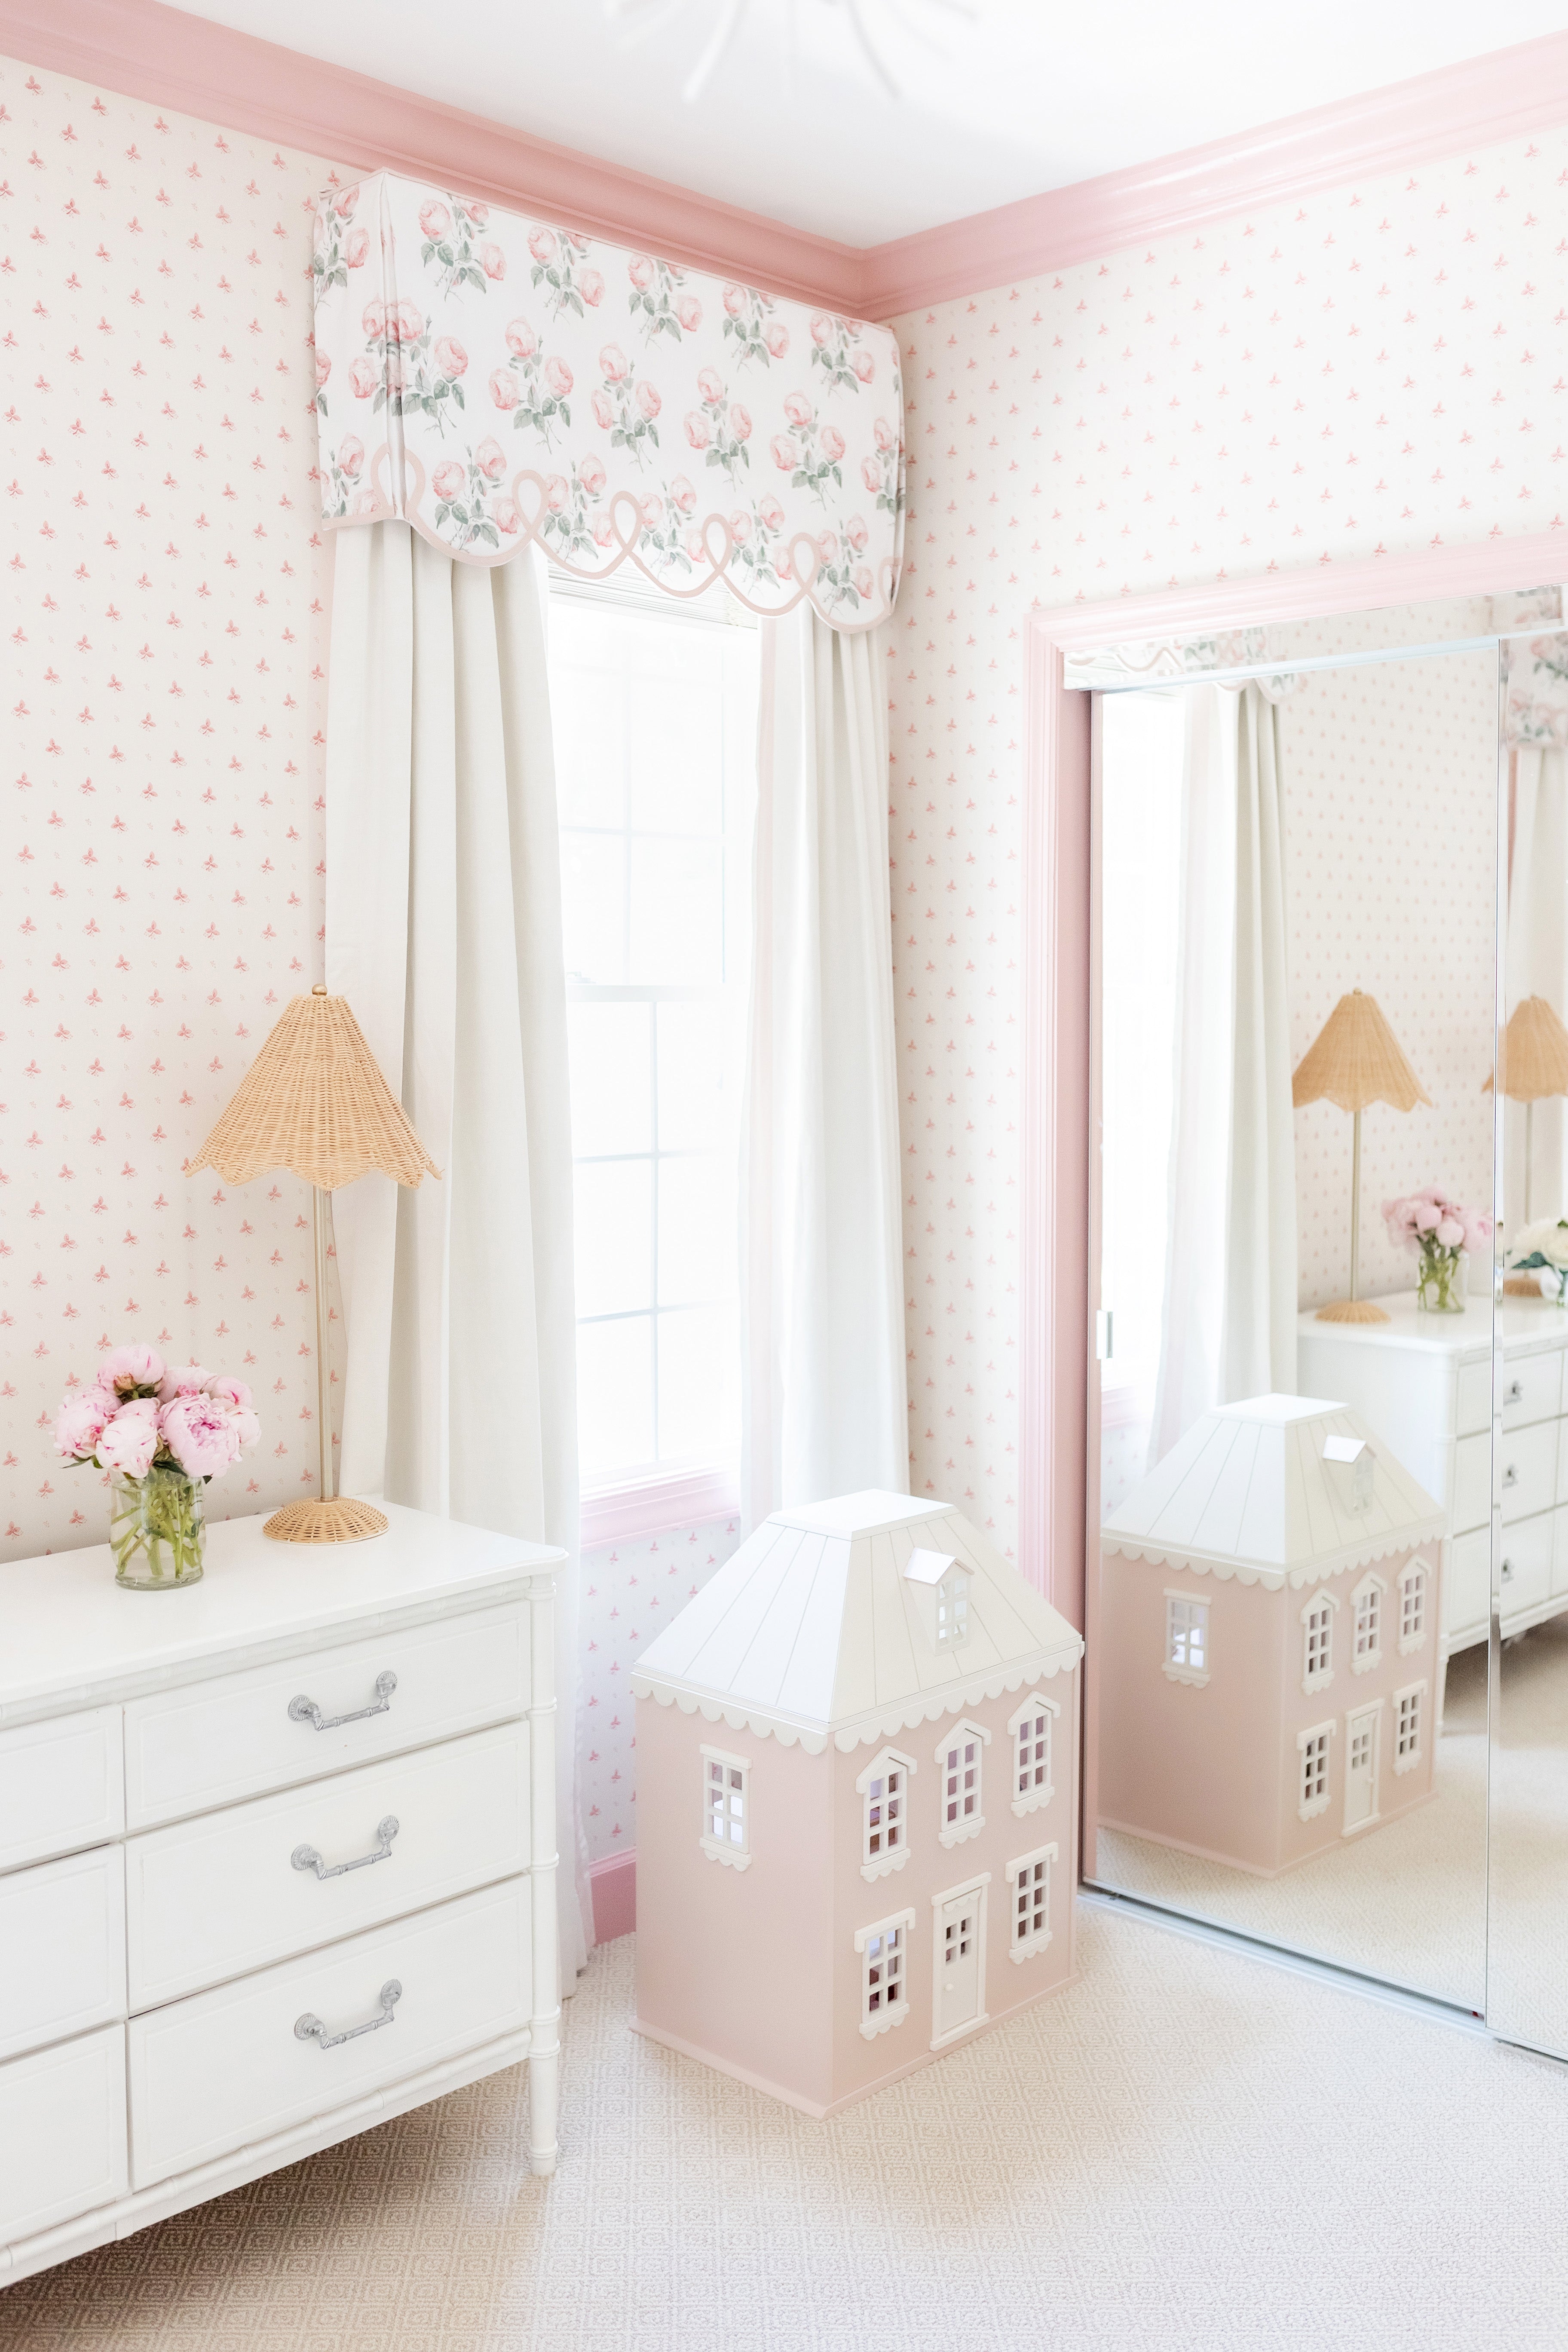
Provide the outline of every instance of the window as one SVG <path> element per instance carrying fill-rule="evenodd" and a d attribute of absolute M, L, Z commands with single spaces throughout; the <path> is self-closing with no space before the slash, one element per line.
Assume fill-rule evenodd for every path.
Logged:
<path fill-rule="evenodd" d="M 939 1840 L 943 1846 L 952 1845 L 977 1833 L 984 1825 L 982 1775 L 983 1750 L 991 1735 L 984 1727 L 968 1720 L 958 1723 L 944 1736 L 935 1753 L 941 1773 Z"/>
<path fill-rule="evenodd" d="M 1009 1957 L 1019 1963 L 1046 1948 L 1051 1942 L 1050 1914 L 1051 1867 L 1058 1856 L 1058 1845 L 1053 1843 L 1007 1864 L 1005 1875 L 1012 1887 Z"/>
<path fill-rule="evenodd" d="M 1052 1778 L 1052 1739 L 1054 1720 L 1060 1712 L 1058 1703 L 1034 1692 L 1009 1720 L 1008 1728 L 1013 1743 L 1011 1811 L 1018 1818 L 1048 1801 L 1054 1792 Z"/>
<path fill-rule="evenodd" d="M 909 1936 L 916 1919 L 913 1910 L 908 1910 L 856 1932 L 854 1948 L 861 1957 L 861 2008 L 859 2032 L 868 2040 L 900 2022 L 908 2012 L 907 1961 Z"/>
<path fill-rule="evenodd" d="M 754 793 L 757 631 L 727 624 L 727 596 L 685 606 L 608 583 L 588 590 L 558 579 L 551 599 L 550 677 L 559 796 L 574 1172 L 580 1462 L 585 1496 L 707 1473 L 727 1485 L 739 1453 L 738 1129 L 749 961 L 750 836 Z"/>
<path fill-rule="evenodd" d="M 1421 1762 L 1423 1727 L 1426 1685 L 1424 1681 L 1394 1694 L 1394 1749 L 1393 1769 L 1397 1776 L 1415 1768 Z"/>
<path fill-rule="evenodd" d="M 703 1825 L 700 1843 L 709 1857 L 742 1870 L 749 1866 L 749 1787 L 750 1759 L 706 1746 L 700 1749 L 703 1771 Z"/>
<path fill-rule="evenodd" d="M 863 1850 L 861 1874 L 868 1883 L 902 1866 L 909 1853 L 909 1779 L 915 1769 L 914 1759 L 894 1749 L 885 1748 L 857 1779 L 856 1787 L 862 1799 Z"/>
<path fill-rule="evenodd" d="M 938 1583 L 936 1596 L 936 1641 L 938 1647 L 960 1647 L 967 1641 L 967 1576 L 955 1568 Z"/>
<path fill-rule="evenodd" d="M 1369 1573 L 1356 1589 L 1352 1597 L 1353 1621 L 1352 1670 L 1359 1675 L 1376 1667 L 1382 1660 L 1383 1601 L 1386 1588 L 1382 1579 Z"/>
<path fill-rule="evenodd" d="M 1300 1612 L 1303 1629 L 1303 1690 L 1309 1693 L 1327 1687 L 1333 1678 L 1332 1649 L 1333 1616 L 1339 1603 L 1333 1595 L 1324 1592 L 1312 1596 Z"/>
<path fill-rule="evenodd" d="M 1299 1813 L 1301 1820 L 1309 1820 L 1324 1811 L 1329 1804 L 1329 1771 L 1330 1748 L 1334 1726 L 1330 1722 L 1298 1734 L 1297 1743 L 1300 1759 Z"/>
<path fill-rule="evenodd" d="M 1425 1638 L 1426 1612 L 1426 1571 L 1425 1564 L 1417 1561 L 1410 1564 L 1399 1579 L 1399 1650 L 1401 1654 L 1407 1654 L 1421 1646 Z"/>
<path fill-rule="evenodd" d="M 1170 1679 L 1200 1686 L 1209 1679 L 1209 1602 L 1184 1593 L 1167 1591 L 1165 1674 Z"/>
<path fill-rule="evenodd" d="M 902 1570 L 902 1578 L 913 1599 L 914 1609 L 928 1639 L 939 1653 L 961 1649 L 969 1640 L 968 1612 L 969 1572 L 953 1555 L 917 1547 L 911 1549 Z"/>

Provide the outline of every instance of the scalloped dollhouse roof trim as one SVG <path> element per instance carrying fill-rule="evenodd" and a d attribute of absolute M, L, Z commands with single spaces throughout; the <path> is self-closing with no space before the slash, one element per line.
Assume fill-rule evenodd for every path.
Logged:
<path fill-rule="evenodd" d="M 677 1705 L 684 1715 L 699 1713 L 710 1724 L 721 1721 L 733 1730 L 747 1730 L 760 1738 L 774 1737 L 784 1748 L 799 1744 L 806 1754 L 822 1754 L 830 1740 L 841 1754 L 897 1736 L 1002 1695 L 1073 1670 L 1082 1652 L 1082 1640 L 1074 1633 L 1069 1643 L 1001 1673 L 958 1682 L 911 1703 L 900 1712 L 890 1712 L 829 1728 L 769 1711 L 736 1707 L 708 1693 L 636 1669 L 630 1678 L 634 1696 L 653 1698 L 661 1706 Z"/>

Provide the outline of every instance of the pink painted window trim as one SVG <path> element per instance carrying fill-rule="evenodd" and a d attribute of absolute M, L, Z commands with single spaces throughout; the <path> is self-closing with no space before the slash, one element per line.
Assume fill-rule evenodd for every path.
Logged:
<path fill-rule="evenodd" d="M 736 1516 L 739 1504 L 738 1471 L 734 1464 L 719 1464 L 635 1482 L 606 1486 L 583 1494 L 580 1506 L 580 1546 L 584 1553 L 637 1536 Z"/>

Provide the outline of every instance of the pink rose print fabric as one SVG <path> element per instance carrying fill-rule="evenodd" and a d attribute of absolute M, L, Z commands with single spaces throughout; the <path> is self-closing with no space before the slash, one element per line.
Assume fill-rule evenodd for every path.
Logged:
<path fill-rule="evenodd" d="M 1546 585 L 1490 600 L 1492 627 L 1502 630 L 1541 633 L 1506 637 L 1500 649 L 1504 703 L 1503 738 L 1510 747 L 1527 746 L 1560 750 L 1568 748 L 1568 635 L 1562 632 L 1564 590 L 1559 585 Z"/>
<path fill-rule="evenodd" d="M 831 315 L 384 173 L 321 198 L 314 229 L 315 370 L 323 521 L 330 527 L 398 516 L 461 561 L 495 564 L 538 542 L 560 566 L 584 576 L 602 576 L 629 561 L 665 590 L 690 595 L 721 576 L 751 610 L 776 615 L 806 598 L 835 628 L 866 630 L 889 615 L 898 589 L 903 535 L 902 394 L 897 341 L 890 330 Z"/>

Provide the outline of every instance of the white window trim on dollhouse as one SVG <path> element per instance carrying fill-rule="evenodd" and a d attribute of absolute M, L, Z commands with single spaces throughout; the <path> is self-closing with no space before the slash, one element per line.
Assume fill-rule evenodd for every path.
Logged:
<path fill-rule="evenodd" d="M 908 1981 L 910 1942 L 918 1914 L 911 1907 L 856 1930 L 853 1948 L 861 1956 L 859 2033 L 868 2042 L 903 2021 L 909 2013 Z M 903 1997 L 874 2012 L 870 2006 L 873 1990 L 869 1972 L 874 1962 L 868 1952 L 872 1940 L 897 1932 L 902 1935 L 899 1977 Z M 885 1970 L 886 1947 L 880 1956 Z M 885 1972 L 880 1990 L 886 1990 Z"/>
<path fill-rule="evenodd" d="M 1408 1656 L 1426 1644 L 1430 1605 L 1430 1573 L 1428 1564 L 1424 1559 L 1415 1559 L 1408 1564 L 1398 1579 L 1398 1655 Z M 1418 1629 L 1413 1633 L 1405 1633 L 1405 1622 L 1408 1612 L 1407 1597 L 1412 1588 L 1418 1588 Z"/>
<path fill-rule="evenodd" d="M 1334 1616 L 1341 1605 L 1340 1597 L 1320 1589 L 1310 1595 L 1300 1612 L 1302 1633 L 1302 1691 L 1309 1695 L 1327 1689 L 1334 1680 L 1333 1653 Z M 1312 1619 L 1326 1609 L 1328 1612 L 1328 1666 L 1315 1673 L 1310 1666 L 1310 1637 Z"/>
<path fill-rule="evenodd" d="M 932 2037 L 930 2046 L 932 2052 L 940 2051 L 990 2023 L 986 2004 L 988 1906 L 986 1893 L 993 1874 L 988 1870 L 931 1895 L 933 1921 L 932 1966 Z M 976 2015 L 943 2034 L 940 2023 L 943 1959 L 942 1909 L 949 1904 L 971 1893 L 979 1895 L 976 1921 L 979 2008 Z"/>
<path fill-rule="evenodd" d="M 975 1836 L 984 1828 L 984 1748 L 989 1745 L 992 1735 L 987 1727 L 965 1717 L 953 1725 L 939 1742 L 934 1752 L 939 1773 L 939 1843 L 946 1849 Z M 978 1751 L 974 1767 L 977 1778 L 975 1812 L 969 1818 L 950 1825 L 941 1819 L 946 1805 L 946 1759 L 949 1750 L 970 1736 L 976 1741 Z"/>
<path fill-rule="evenodd" d="M 1395 1690 L 1393 1695 L 1393 1749 L 1392 1769 L 1395 1776 L 1401 1776 L 1417 1768 L 1422 1761 L 1425 1748 L 1427 1681 L 1424 1679 Z M 1414 1745 L 1405 1755 L 1401 1756 L 1402 1716 L 1405 1703 L 1415 1701 L 1415 1715 Z"/>
<path fill-rule="evenodd" d="M 907 1778 L 899 1825 L 902 1836 L 897 1851 L 872 1856 L 868 1848 L 872 1833 L 869 1814 L 872 1800 L 870 1785 L 874 1779 L 886 1780 L 889 1766 L 901 1769 L 908 1777 L 918 1769 L 915 1759 L 889 1746 L 882 1748 L 856 1780 L 855 1786 L 862 1800 L 862 1861 L 860 1874 L 868 1884 L 903 1867 L 909 1857 L 910 1823 Z M 888 1801 L 885 1796 L 877 1801 L 885 1806 Z"/>
<path fill-rule="evenodd" d="M 1007 1729 L 1012 1747 L 1012 1791 L 1010 1809 L 1014 1816 L 1019 1819 L 1050 1801 L 1054 1794 L 1055 1725 L 1060 1715 L 1060 1704 L 1036 1690 L 1008 1720 Z M 1023 1726 L 1043 1713 L 1050 1718 L 1045 1734 L 1047 1780 L 1021 1794 L 1018 1788 L 1020 1734 Z"/>
<path fill-rule="evenodd" d="M 1053 1867 L 1058 1857 L 1058 1844 L 1055 1841 L 1006 1863 L 1005 1875 L 1013 1892 L 1009 1903 L 1009 1959 L 1019 1964 L 1044 1950 L 1054 1938 L 1050 1926 L 1020 1937 L 1016 1935 L 1016 1884 L 1021 1876 L 1041 1864 L 1045 1864 L 1046 1912 L 1049 1916 Z"/>
<path fill-rule="evenodd" d="M 1386 1580 L 1370 1570 L 1361 1580 L 1350 1596 L 1352 1612 L 1350 1632 L 1352 1674 L 1359 1675 L 1374 1669 L 1382 1664 L 1385 1606 L 1388 1589 Z M 1363 1654 L 1358 1648 L 1359 1624 L 1363 1601 L 1373 1594 L 1376 1596 L 1375 1642 L 1373 1647 Z"/>
<path fill-rule="evenodd" d="M 1327 1811 L 1331 1803 L 1331 1741 L 1337 1727 L 1334 1718 L 1310 1727 L 1298 1733 L 1296 1742 L 1300 1759 L 1298 1769 L 1298 1816 L 1303 1821 L 1312 1820 Z M 1309 1744 L 1321 1738 L 1326 1738 L 1321 1791 L 1312 1799 L 1307 1799 L 1299 1794 L 1304 1784 L 1306 1753 Z"/>
<path fill-rule="evenodd" d="M 702 1765 L 702 1831 L 699 1842 L 705 1856 L 742 1873 L 749 1867 L 752 1857 L 750 1846 L 750 1784 L 751 1759 L 703 1744 L 699 1750 Z M 710 1833 L 710 1782 L 709 1767 L 711 1762 L 742 1773 L 740 1822 L 742 1836 L 739 1843 L 720 1842 Z"/>
<path fill-rule="evenodd" d="M 1206 1685 L 1210 1678 L 1210 1601 L 1207 1595 L 1173 1588 L 1165 1588 L 1166 1615 L 1163 1673 L 1169 1680 L 1199 1689 Z M 1173 1654 L 1176 1645 L 1172 1603 L 1179 1603 L 1201 1612 L 1201 1648 L 1205 1664 L 1200 1668 L 1178 1662 Z M 1187 1637 L 1189 1651 L 1191 1626 L 1189 1620 Z"/>

